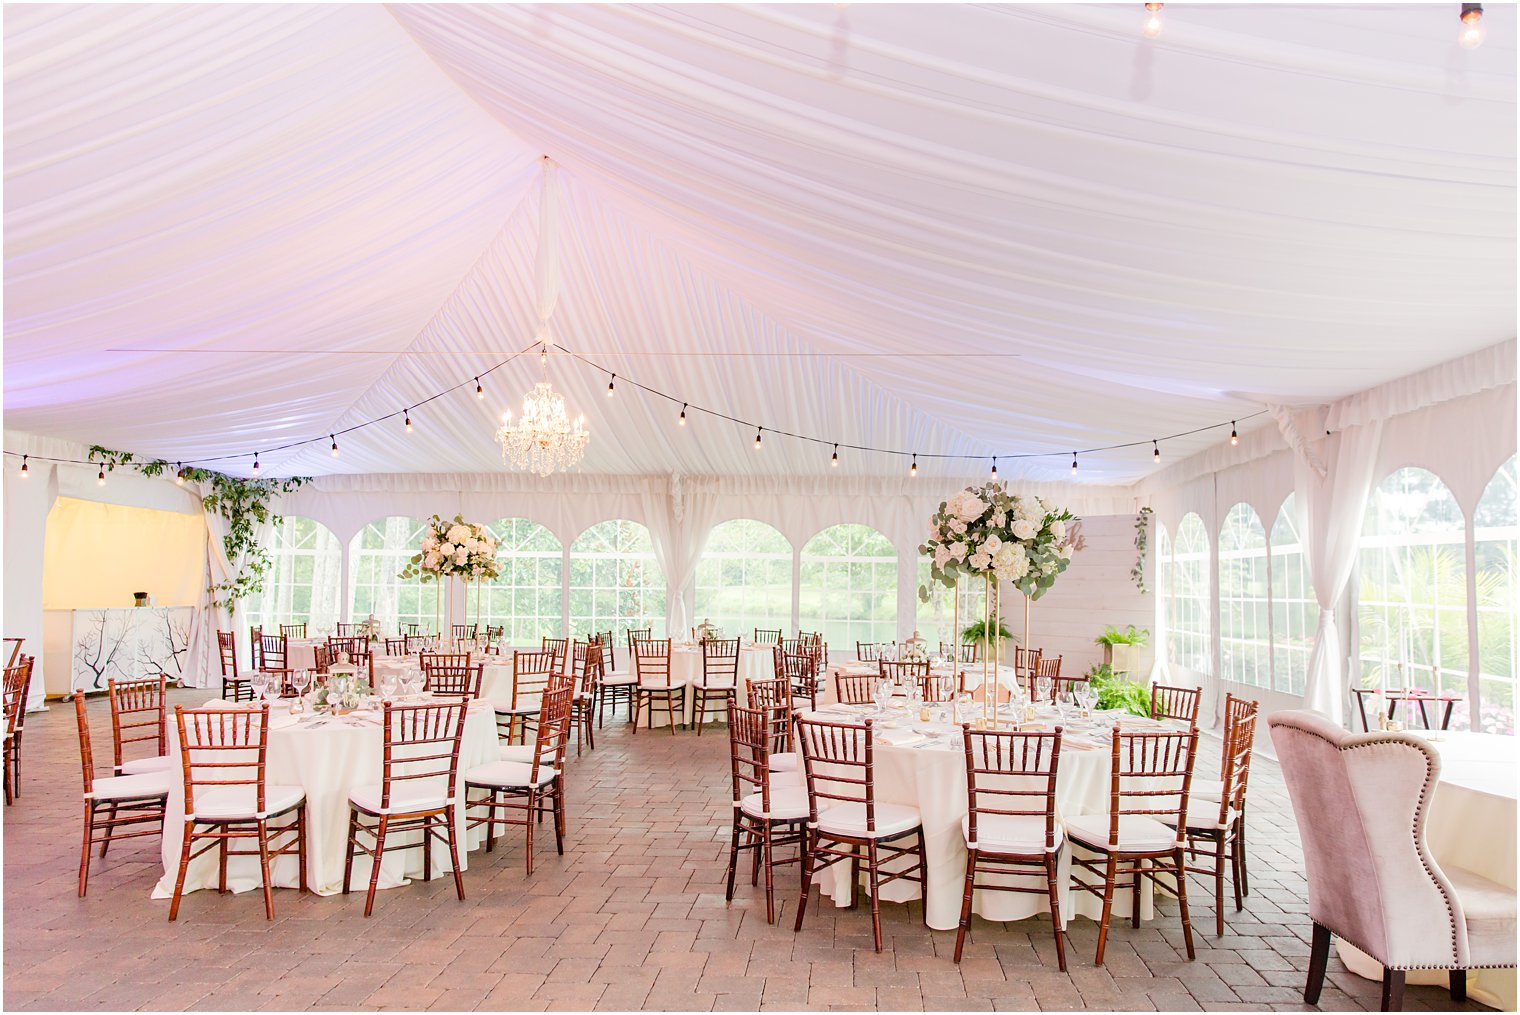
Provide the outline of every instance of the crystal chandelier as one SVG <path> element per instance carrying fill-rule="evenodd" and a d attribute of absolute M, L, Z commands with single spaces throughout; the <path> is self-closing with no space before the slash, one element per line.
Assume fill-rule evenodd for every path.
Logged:
<path fill-rule="evenodd" d="M 494 435 L 501 445 L 503 459 L 517 469 L 527 470 L 545 477 L 556 471 L 570 468 L 581 460 L 590 436 L 584 425 L 584 416 L 579 417 L 572 422 L 567 415 L 563 396 L 553 391 L 551 383 L 547 379 L 537 383 L 534 390 L 525 397 L 521 418 L 514 427 L 510 410 L 503 413 L 503 424 Z"/>

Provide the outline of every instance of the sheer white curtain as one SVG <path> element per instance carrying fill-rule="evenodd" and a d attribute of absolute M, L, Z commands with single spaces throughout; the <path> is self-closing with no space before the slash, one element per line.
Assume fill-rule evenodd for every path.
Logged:
<path fill-rule="evenodd" d="M 228 559 L 224 541 L 230 530 L 230 521 L 219 512 L 207 512 L 205 516 L 207 527 L 207 579 L 201 593 L 189 640 L 188 663 L 181 682 L 196 687 L 219 686 L 221 673 L 216 634 L 222 622 L 228 618 L 228 612 L 213 605 L 215 597 L 211 587 L 230 580 L 240 573 L 246 562 L 246 553 L 237 555 L 236 559 Z M 241 645 L 240 632 L 247 631 L 247 616 L 243 601 L 239 600 L 232 605 L 229 628 Z M 256 525 L 253 535 L 256 544 L 269 546 L 274 528 L 267 523 Z M 251 665 L 251 659 L 241 654 L 238 663 L 245 667 Z M 198 494 L 203 499 L 207 492 L 206 484 L 199 484 Z"/>
<path fill-rule="evenodd" d="M 673 636 L 680 636 L 690 627 L 689 620 L 693 614 L 693 578 L 710 531 L 718 519 L 719 498 L 711 489 L 691 487 L 677 474 L 671 476 L 668 495 L 653 491 L 644 494 L 646 517 L 656 557 L 664 571 L 667 581 L 667 631 Z"/>
<path fill-rule="evenodd" d="M 1374 481 L 1383 424 L 1380 419 L 1339 432 L 1333 440 L 1309 442 L 1320 445 L 1318 455 L 1329 466 L 1322 477 L 1307 454 L 1295 456 L 1295 484 L 1300 515 L 1300 531 L 1307 533 L 1304 549 L 1308 571 L 1320 609 L 1318 629 L 1309 660 L 1304 697 L 1304 706 L 1320 711 L 1339 724 L 1344 721 L 1346 681 L 1338 607 L 1342 603 L 1356 559 L 1366 505 Z"/>

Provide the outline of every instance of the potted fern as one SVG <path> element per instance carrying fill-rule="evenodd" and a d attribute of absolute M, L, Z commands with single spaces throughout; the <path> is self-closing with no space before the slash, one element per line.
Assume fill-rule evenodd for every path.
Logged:
<path fill-rule="evenodd" d="M 1086 671 L 1090 686 L 1097 696 L 1096 707 L 1100 710 L 1121 709 L 1130 714 L 1146 717 L 1150 714 L 1151 697 L 1149 688 L 1146 684 L 1128 680 L 1120 676 L 1107 664 L 1099 664 Z"/>
<path fill-rule="evenodd" d="M 1107 626 L 1104 632 L 1094 642 L 1104 647 L 1104 663 L 1116 672 L 1132 672 L 1142 668 L 1141 650 L 1148 642 L 1150 634 L 1149 629 L 1140 629 L 1131 624 L 1122 630 L 1112 625 Z"/>
<path fill-rule="evenodd" d="M 993 658 L 988 643 L 986 623 L 982 620 L 977 620 L 962 630 L 962 642 L 979 645 L 980 658 L 988 659 Z M 994 633 L 1000 641 L 1012 638 L 1011 634 L 1000 620 L 995 620 Z"/>

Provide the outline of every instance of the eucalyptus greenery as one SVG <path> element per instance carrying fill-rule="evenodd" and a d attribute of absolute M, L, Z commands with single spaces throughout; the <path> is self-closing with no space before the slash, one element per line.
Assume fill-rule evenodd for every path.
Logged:
<path fill-rule="evenodd" d="M 260 592 L 271 563 L 267 552 L 257 541 L 254 535 L 258 526 L 266 523 L 277 524 L 280 519 L 270 511 L 269 501 L 275 494 L 292 492 L 308 481 L 310 477 L 292 477 L 284 479 L 244 479 L 197 467 L 181 467 L 178 472 L 186 481 L 209 484 L 211 490 L 202 494 L 202 509 L 226 520 L 229 528 L 222 544 L 229 561 L 244 560 L 240 571 L 227 581 L 209 586 L 214 608 L 230 611 L 235 602 Z M 174 464 L 161 459 L 139 460 L 131 453 L 94 445 L 89 449 L 88 461 L 101 463 L 108 472 L 120 467 L 133 469 L 148 478 L 160 477 L 174 469 Z"/>
<path fill-rule="evenodd" d="M 1136 515 L 1134 545 L 1137 552 L 1137 559 L 1130 575 L 1138 590 L 1144 595 L 1148 590 L 1146 579 L 1146 556 L 1148 547 L 1150 520 L 1153 510 L 1148 506 L 1143 506 Z"/>

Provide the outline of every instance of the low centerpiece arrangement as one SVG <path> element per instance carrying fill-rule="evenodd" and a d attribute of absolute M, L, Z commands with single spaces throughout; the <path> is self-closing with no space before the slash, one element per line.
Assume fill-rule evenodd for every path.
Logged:
<path fill-rule="evenodd" d="M 343 714 L 358 709 L 373 692 L 367 676 L 357 672 L 335 672 L 315 691 L 314 706 L 336 714 Z"/>
<path fill-rule="evenodd" d="M 480 602 L 479 582 L 497 579 L 501 565 L 496 556 L 498 542 L 485 526 L 467 522 L 459 514 L 449 521 L 435 514 L 429 519 L 419 552 L 413 556 L 399 575 L 403 579 L 420 578 L 423 583 L 436 582 L 442 585 L 450 579 L 463 582 L 465 590 L 465 616 L 469 615 L 469 589 L 476 586 L 475 622 L 479 624 Z M 447 614 L 447 626 L 439 619 L 439 634 L 450 634 L 455 623 L 453 598 L 444 587 L 438 598 L 444 602 L 434 609 Z"/>
<path fill-rule="evenodd" d="M 1003 485 L 995 482 L 964 489 L 942 502 L 929 522 L 929 536 L 918 552 L 930 559 L 930 580 L 951 589 L 955 610 L 956 659 L 961 638 L 959 584 L 962 577 L 986 582 L 983 631 L 994 630 L 999 616 L 999 581 L 1008 581 L 1024 595 L 1026 603 L 1038 600 L 1067 568 L 1076 547 L 1074 516 L 1069 510 L 1053 506 L 1037 496 L 1025 497 L 1009 493 Z M 990 711 L 992 682 L 999 662 L 1001 638 L 992 638 L 983 656 L 985 701 Z M 928 584 L 919 589 L 920 600 L 929 601 Z"/>

